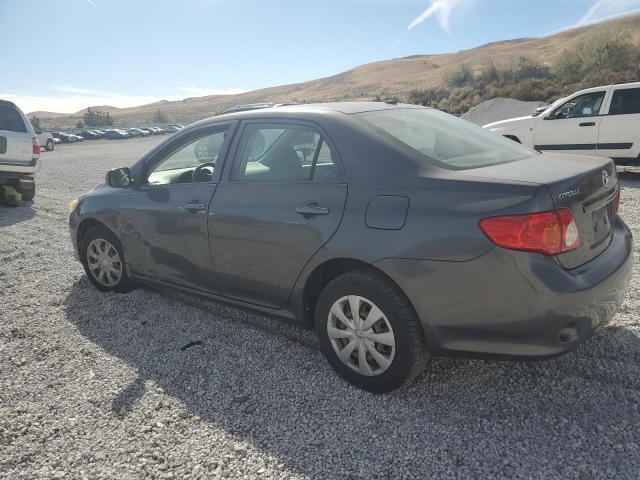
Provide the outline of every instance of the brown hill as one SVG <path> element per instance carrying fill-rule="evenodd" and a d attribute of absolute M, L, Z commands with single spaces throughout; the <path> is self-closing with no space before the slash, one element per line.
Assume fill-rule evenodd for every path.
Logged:
<path fill-rule="evenodd" d="M 598 25 L 574 29 L 541 38 L 524 38 L 494 42 L 479 47 L 450 54 L 428 55 L 417 55 L 367 64 L 333 76 L 301 83 L 267 88 L 235 95 L 218 95 L 190 98 L 179 101 L 162 101 L 130 108 L 96 107 L 110 112 L 119 124 L 133 124 L 146 123 L 155 111 L 161 110 L 168 115 L 171 121 L 190 122 L 213 115 L 238 104 L 265 102 L 283 103 L 288 102 L 311 102 L 361 100 L 370 100 L 379 95 L 407 95 L 409 91 L 441 85 L 446 74 L 465 62 L 473 68 L 483 67 L 490 61 L 499 66 L 514 64 L 520 56 L 526 56 L 537 62 L 550 63 L 560 52 L 584 40 Z M 635 42 L 640 41 L 640 13 L 606 22 L 610 27 L 629 30 Z M 73 126 L 85 110 L 70 116 L 57 114 L 53 117 L 42 116 L 45 125 Z"/>

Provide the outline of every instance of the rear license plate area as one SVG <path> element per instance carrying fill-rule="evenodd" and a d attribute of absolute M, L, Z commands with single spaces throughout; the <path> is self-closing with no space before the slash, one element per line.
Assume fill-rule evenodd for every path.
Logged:
<path fill-rule="evenodd" d="M 612 228 L 610 214 L 610 205 L 606 205 L 592 212 L 593 238 L 593 243 L 592 247 L 594 247 L 606 240 L 611 232 Z"/>

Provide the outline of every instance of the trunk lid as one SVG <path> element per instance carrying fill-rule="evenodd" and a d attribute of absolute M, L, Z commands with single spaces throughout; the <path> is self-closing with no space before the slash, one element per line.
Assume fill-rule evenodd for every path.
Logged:
<path fill-rule="evenodd" d="M 607 158 L 561 154 L 539 154 L 520 161 L 477 169 L 465 172 L 478 176 L 541 184 L 545 186 L 550 194 L 555 208 L 567 208 L 571 210 L 579 230 L 580 244 L 578 249 L 557 256 L 562 266 L 568 269 L 576 268 L 586 263 L 600 254 L 608 247 L 612 236 L 615 213 L 615 201 L 618 190 L 618 179 L 613 161 Z"/>

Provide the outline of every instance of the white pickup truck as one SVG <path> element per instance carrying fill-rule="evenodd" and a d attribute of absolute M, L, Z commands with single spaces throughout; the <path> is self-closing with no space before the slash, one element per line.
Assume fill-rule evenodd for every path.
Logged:
<path fill-rule="evenodd" d="M 44 147 L 46 151 L 53 151 L 55 146 L 55 142 L 53 137 L 51 133 L 42 132 L 37 128 L 34 127 L 34 131 L 39 142 L 42 148 Z"/>
<path fill-rule="evenodd" d="M 40 144 L 31 124 L 23 112 L 12 102 L 0 100 L 0 186 L 7 185 L 12 187 L 22 195 L 22 199 L 27 201 L 32 200 L 35 194 L 35 175 L 40 168 Z"/>
<path fill-rule="evenodd" d="M 612 158 L 616 163 L 624 165 L 636 165 L 640 163 L 640 82 L 628 82 L 582 90 L 556 102 L 545 110 L 526 117 L 516 118 L 488 124 L 484 128 L 541 151 L 554 151 L 568 153 L 584 154 Z"/>

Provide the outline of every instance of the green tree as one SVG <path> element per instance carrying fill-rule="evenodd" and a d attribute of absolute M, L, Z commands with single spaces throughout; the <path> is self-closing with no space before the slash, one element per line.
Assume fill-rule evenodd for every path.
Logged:
<path fill-rule="evenodd" d="M 91 127 L 97 127 L 110 126 L 114 124 L 114 119 L 108 112 L 104 112 L 100 110 L 94 110 L 89 106 L 83 116 L 84 124 Z"/>
<path fill-rule="evenodd" d="M 152 116 L 152 119 L 153 123 L 168 123 L 169 121 L 168 117 L 164 111 L 159 110 L 155 112 L 154 112 Z"/>
<path fill-rule="evenodd" d="M 39 117 L 35 116 L 33 116 L 30 120 L 31 125 L 36 129 L 40 130 L 42 129 L 41 124 L 41 120 Z"/>

